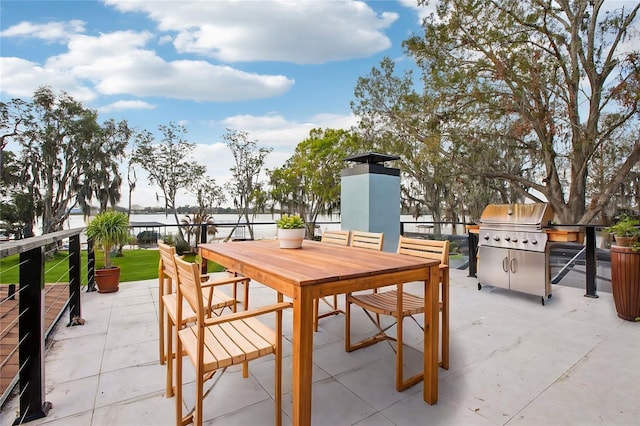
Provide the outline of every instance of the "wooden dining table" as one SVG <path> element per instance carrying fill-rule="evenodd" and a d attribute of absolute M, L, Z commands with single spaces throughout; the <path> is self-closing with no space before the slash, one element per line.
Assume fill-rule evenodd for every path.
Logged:
<path fill-rule="evenodd" d="M 423 392 L 424 401 L 430 404 L 436 403 L 438 395 L 439 265 L 438 261 L 391 253 L 339 246 L 308 240 L 304 240 L 302 249 L 280 249 L 277 240 L 263 240 L 225 243 L 200 244 L 200 254 L 203 259 L 208 259 L 265 285 L 291 298 L 293 303 L 292 370 L 292 424 L 297 425 L 311 425 L 313 341 L 313 302 L 315 298 L 375 288 L 395 284 L 419 281 L 424 283 L 425 304 L 424 327 L 424 369 Z"/>

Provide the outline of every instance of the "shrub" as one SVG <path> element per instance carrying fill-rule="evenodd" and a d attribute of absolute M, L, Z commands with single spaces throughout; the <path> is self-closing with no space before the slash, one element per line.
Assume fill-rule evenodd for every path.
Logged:
<path fill-rule="evenodd" d="M 186 253 L 190 253 L 191 251 L 191 247 L 189 243 L 183 239 L 179 238 L 177 238 L 175 244 L 176 252 L 178 255 L 182 255 Z"/>

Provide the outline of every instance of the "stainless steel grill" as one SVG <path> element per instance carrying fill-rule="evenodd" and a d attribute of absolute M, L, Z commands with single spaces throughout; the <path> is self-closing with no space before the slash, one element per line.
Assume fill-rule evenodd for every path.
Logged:
<path fill-rule="evenodd" d="M 540 296 L 544 306 L 545 298 L 551 297 L 548 235 L 546 231 L 555 214 L 547 203 L 535 203 L 533 204 L 519 204 L 489 205 L 485 208 L 481 216 L 479 231 L 479 254 L 477 276 L 479 280 L 478 289 L 481 290 L 483 284 Z"/>

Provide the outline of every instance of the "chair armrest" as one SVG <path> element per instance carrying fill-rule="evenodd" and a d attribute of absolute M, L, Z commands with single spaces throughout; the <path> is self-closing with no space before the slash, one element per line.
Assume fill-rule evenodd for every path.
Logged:
<path fill-rule="evenodd" d="M 293 306 L 291 302 L 281 302 L 274 304 L 268 305 L 253 309 L 230 314 L 218 317 L 205 319 L 204 325 L 206 326 L 219 324 L 245 318 L 253 317 L 281 310 L 290 308 Z"/>

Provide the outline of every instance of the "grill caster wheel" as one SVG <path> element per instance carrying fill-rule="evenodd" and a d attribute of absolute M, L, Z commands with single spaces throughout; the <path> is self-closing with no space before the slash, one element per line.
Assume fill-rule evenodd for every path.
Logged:
<path fill-rule="evenodd" d="M 545 300 L 544 296 L 542 297 L 541 298 L 541 302 L 542 306 L 545 306 Z"/>
<path fill-rule="evenodd" d="M 482 288 L 482 284 L 480 283 L 477 284 L 478 290 L 479 292 Z"/>

